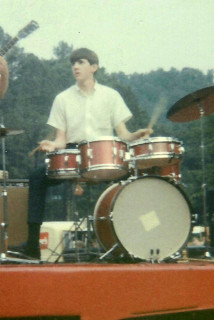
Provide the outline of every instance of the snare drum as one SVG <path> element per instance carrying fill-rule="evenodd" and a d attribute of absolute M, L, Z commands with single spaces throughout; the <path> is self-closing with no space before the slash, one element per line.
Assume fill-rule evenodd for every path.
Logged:
<path fill-rule="evenodd" d="M 181 142 L 176 139 L 168 137 L 155 137 L 147 139 L 141 140 L 130 144 L 129 148 L 130 156 L 131 160 L 135 162 L 138 169 L 141 169 L 153 167 L 153 166 L 162 167 L 175 164 L 181 162 L 184 149 Z"/>
<path fill-rule="evenodd" d="M 150 176 L 138 178 L 133 181 L 130 180 L 123 183 L 116 183 L 107 188 L 97 201 L 94 213 L 94 226 L 97 238 L 104 249 L 111 252 L 114 256 L 126 255 L 145 260 L 163 260 L 170 257 L 182 248 L 186 243 L 191 233 L 192 225 L 192 209 L 187 198 L 182 190 L 161 177 L 153 177 Z"/>
<path fill-rule="evenodd" d="M 78 149 L 61 149 L 63 150 L 58 150 L 53 152 L 47 153 L 46 164 L 47 162 L 47 174 L 49 178 L 60 179 L 75 179 L 80 177 L 79 172 L 80 153 Z"/>
<path fill-rule="evenodd" d="M 82 177 L 90 180 L 99 181 L 103 181 L 116 180 L 121 178 L 125 176 L 128 172 L 128 162 L 125 160 L 127 151 L 127 144 L 118 138 L 112 137 L 102 137 L 98 140 L 89 141 L 85 141 L 79 144 L 80 153 L 81 157 L 80 170 Z"/>

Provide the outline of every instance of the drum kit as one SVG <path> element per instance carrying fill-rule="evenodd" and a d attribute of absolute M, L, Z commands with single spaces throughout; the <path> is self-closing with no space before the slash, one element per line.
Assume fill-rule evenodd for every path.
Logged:
<path fill-rule="evenodd" d="M 131 175 L 138 176 L 142 176 L 149 173 L 155 175 L 159 174 L 161 176 L 166 177 L 178 183 L 180 179 L 179 166 L 181 162 L 184 149 L 181 141 L 167 137 L 155 137 L 147 139 L 138 140 L 137 142 L 128 144 L 117 137 L 110 137 L 106 136 L 92 141 L 84 141 L 80 143 L 78 149 L 63 149 L 48 153 L 46 158 L 47 170 L 47 174 L 49 178 L 60 179 L 74 179 L 92 182 L 107 181 L 114 181 Z"/>
<path fill-rule="evenodd" d="M 192 230 L 193 211 L 190 203 L 182 187 L 180 169 L 184 151 L 183 143 L 176 138 L 166 137 L 155 137 L 138 140 L 129 144 L 116 137 L 102 137 L 96 140 L 80 142 L 77 149 L 65 149 L 47 153 L 46 158 L 47 174 L 50 179 L 67 179 L 76 184 L 83 182 L 89 183 L 112 182 L 98 199 L 95 206 L 93 217 L 93 228 L 97 239 L 104 252 L 99 258 L 100 261 L 109 256 L 116 258 L 124 258 L 143 261 L 164 261 L 168 259 L 175 259 L 186 245 Z M 214 108 L 214 87 L 209 87 L 190 94 L 177 102 L 167 113 L 167 118 L 172 121 L 183 122 L 201 119 L 201 140 L 203 181 L 202 181 L 204 226 L 209 229 L 206 217 L 206 192 L 204 146 L 204 117 L 212 113 Z M 3 142 L 6 135 L 13 134 L 11 130 L 1 127 L 0 134 Z M 205 257 L 210 257 L 207 233 Z M 5 213 L 4 221 L 0 226 L 5 229 L 7 218 Z M 5 182 L 3 195 L 4 194 L 6 186 Z"/>
<path fill-rule="evenodd" d="M 116 137 L 101 137 L 101 139 L 79 143 L 79 150 L 61 150 L 47 154 L 47 175 L 51 178 L 73 179 L 78 182 L 78 178 L 88 182 L 94 182 L 111 181 L 112 183 L 99 198 L 95 207 L 93 220 L 96 237 L 106 252 L 103 257 L 110 254 L 116 257 L 130 257 L 145 260 L 162 260 L 171 256 L 185 244 L 191 230 L 191 207 L 186 196 L 179 186 L 180 182 L 179 166 L 181 162 L 184 149 L 181 142 L 176 139 L 161 137 L 140 140 L 134 143 L 128 144 Z"/>
<path fill-rule="evenodd" d="M 102 137 L 96 140 L 80 142 L 78 150 L 61 150 L 47 154 L 47 175 L 51 178 L 62 179 L 74 179 L 75 181 L 92 182 L 109 181 L 113 183 L 101 194 L 96 203 L 93 216 L 93 225 L 97 240 L 105 252 L 100 260 L 109 255 L 116 258 L 121 257 L 151 261 L 160 261 L 179 256 L 181 249 L 185 247 L 191 233 L 194 216 L 192 207 L 182 187 L 180 169 L 184 151 L 183 143 L 177 139 L 169 137 L 155 137 L 138 140 L 129 144 L 115 137 Z M 204 211 L 204 222 L 207 231 L 206 208 L 206 190 L 204 152 L 204 138 L 203 117 L 213 113 L 214 87 L 209 87 L 193 93 L 177 102 L 167 113 L 167 118 L 172 121 L 183 122 L 201 119 L 201 139 L 203 180 L 202 182 Z M 205 257 L 210 257 L 207 233 Z"/>

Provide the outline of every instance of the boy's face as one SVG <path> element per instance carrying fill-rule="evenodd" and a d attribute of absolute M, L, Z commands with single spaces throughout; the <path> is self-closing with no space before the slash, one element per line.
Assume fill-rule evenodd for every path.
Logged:
<path fill-rule="evenodd" d="M 73 63 L 72 64 L 72 71 L 75 78 L 77 82 L 80 82 L 93 78 L 94 73 L 97 71 L 98 66 L 96 64 L 92 64 L 92 66 L 87 59 L 79 59 Z"/>

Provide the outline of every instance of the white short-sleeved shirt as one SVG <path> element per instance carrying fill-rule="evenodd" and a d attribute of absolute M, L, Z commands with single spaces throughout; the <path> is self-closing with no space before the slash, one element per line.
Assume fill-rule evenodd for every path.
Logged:
<path fill-rule="evenodd" d="M 118 92 L 113 89 L 106 86 L 96 83 L 93 91 L 90 95 L 86 95 L 81 91 L 77 85 L 72 86 L 64 91 L 57 95 L 53 103 L 49 118 L 47 123 L 52 126 L 65 132 L 67 137 L 67 143 L 78 142 L 85 140 L 93 140 L 103 136 L 113 136 L 113 129 L 123 121 L 125 122 L 132 117 L 132 114 L 126 105 Z"/>

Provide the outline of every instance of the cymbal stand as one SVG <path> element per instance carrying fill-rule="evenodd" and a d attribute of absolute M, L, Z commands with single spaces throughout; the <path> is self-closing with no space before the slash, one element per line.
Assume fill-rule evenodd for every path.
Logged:
<path fill-rule="evenodd" d="M 205 231 L 205 257 L 207 258 L 211 258 L 211 254 L 209 250 L 210 249 L 209 242 L 210 227 L 208 223 L 207 214 L 207 202 L 206 183 L 206 173 L 205 158 L 205 154 L 204 135 L 204 110 L 200 102 L 200 100 L 198 100 L 198 105 L 200 113 L 200 118 L 201 138 L 201 152 L 202 172 L 202 187 L 201 185 L 202 190 L 203 208 L 203 220 Z"/>
<path fill-rule="evenodd" d="M 71 232 L 75 235 L 74 236 L 73 240 L 75 244 L 75 257 L 76 261 L 80 262 L 80 259 L 79 252 L 77 244 L 78 238 L 78 227 L 79 213 L 77 209 L 77 207 L 75 191 L 77 184 L 76 180 L 72 181 L 73 182 L 68 181 L 68 191 L 67 198 L 68 204 L 67 202 L 68 209 L 67 214 L 67 218 L 68 222 L 70 220 L 74 222 L 74 231 Z M 69 197 L 73 196 L 72 197 L 72 198 Z"/>
<path fill-rule="evenodd" d="M 7 204 L 7 183 L 6 178 L 5 151 L 5 136 L 2 136 L 2 156 L 3 176 L 3 190 L 1 195 L 3 198 L 3 221 L 1 221 L 1 260 L 5 260 L 6 258 L 7 247 L 8 239 L 7 229 L 8 223 Z"/>

